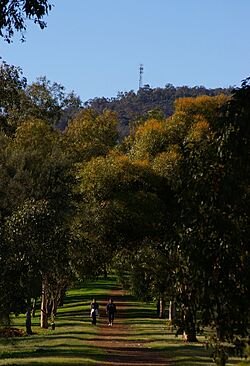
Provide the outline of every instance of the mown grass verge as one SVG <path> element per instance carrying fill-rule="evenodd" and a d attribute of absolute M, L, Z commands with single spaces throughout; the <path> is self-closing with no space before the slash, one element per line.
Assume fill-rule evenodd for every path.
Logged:
<path fill-rule="evenodd" d="M 181 366 L 215 366 L 211 356 L 213 351 L 211 348 L 207 348 L 207 339 L 205 334 L 197 336 L 198 342 L 194 343 L 186 343 L 181 336 L 176 337 L 176 332 L 169 327 L 167 320 L 157 318 L 156 313 L 156 304 L 150 303 L 147 304 L 128 299 L 127 303 L 128 307 L 127 313 L 129 317 L 123 322 L 131 328 L 131 333 L 129 339 L 137 342 L 145 348 L 151 349 L 152 351 L 156 350 L 161 353 L 164 353 L 166 360 L 171 364 Z M 227 365 L 241 365 L 241 358 L 230 356 Z"/>
<path fill-rule="evenodd" d="M 64 302 L 64 306 L 59 309 L 56 321 L 56 327 L 54 331 L 50 329 L 46 330 L 41 329 L 39 325 L 39 311 L 33 321 L 32 328 L 34 335 L 17 338 L 0 338 L 0 365 L 34 365 L 38 366 L 51 365 L 57 366 L 62 365 L 66 366 L 75 365 L 100 365 L 108 358 L 104 348 L 100 349 L 87 342 L 96 338 L 98 327 L 91 327 L 89 313 L 89 304 L 94 296 L 98 302 L 104 302 L 116 287 L 115 278 L 86 283 L 83 288 L 75 288 L 68 291 Z M 123 340 L 136 342 L 141 349 L 146 351 L 158 351 L 171 365 L 184 366 L 214 366 L 211 357 L 212 350 L 205 347 L 205 335 L 198 336 L 199 342 L 190 344 L 185 342 L 180 336 L 176 337 L 167 324 L 166 320 L 157 318 L 155 304 L 151 303 L 147 304 L 137 301 L 131 296 L 126 294 L 121 298 L 125 308 L 122 315 L 118 309 L 117 315 L 128 331 Z M 13 319 L 13 326 L 25 330 L 25 317 L 23 315 Z M 236 365 L 240 362 L 240 358 L 230 357 L 228 365 Z M 246 366 L 250 364 L 246 361 L 241 366 Z"/>
<path fill-rule="evenodd" d="M 89 315 L 89 305 L 94 295 L 98 299 L 106 297 L 112 283 L 100 280 L 93 283 L 86 283 L 83 288 L 76 288 L 68 291 L 64 302 L 64 306 L 59 308 L 56 320 L 56 330 L 49 329 L 45 330 L 40 328 L 39 321 L 39 311 L 34 319 L 32 319 L 32 327 L 33 335 L 15 338 L 0 338 L 0 365 L 34 365 L 38 366 L 51 365 L 57 366 L 58 365 L 93 365 L 101 362 L 105 356 L 103 352 L 87 344 L 87 340 L 94 339 L 97 329 L 91 326 Z M 25 330 L 25 319 L 24 315 L 12 318 L 12 326 Z"/>

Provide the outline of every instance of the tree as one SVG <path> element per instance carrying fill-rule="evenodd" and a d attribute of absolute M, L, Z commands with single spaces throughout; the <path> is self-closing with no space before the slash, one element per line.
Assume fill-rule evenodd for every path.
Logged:
<path fill-rule="evenodd" d="M 0 128 L 9 134 L 14 132 L 14 127 L 12 126 L 16 124 L 16 120 L 14 123 L 12 116 L 20 113 L 21 107 L 21 95 L 26 86 L 26 79 L 22 75 L 22 70 L 18 67 L 13 66 L 8 64 L 4 61 L 2 61 L 0 67 Z"/>
<path fill-rule="evenodd" d="M 187 335 L 189 341 L 196 341 L 195 331 L 196 327 L 196 313 L 203 301 L 201 294 L 205 286 L 200 275 L 207 265 L 202 262 L 207 260 L 208 253 L 204 257 L 202 250 L 208 247 L 206 240 L 210 240 L 204 234 L 207 229 L 206 224 L 208 217 L 216 222 L 215 213 L 212 209 L 211 198 L 218 194 L 218 186 L 220 182 L 221 164 L 217 160 L 216 153 L 217 149 L 215 133 L 212 128 L 221 115 L 221 108 L 228 100 L 226 96 L 205 97 L 179 99 L 176 103 L 176 111 L 171 117 L 164 121 L 156 120 L 149 120 L 135 130 L 134 141 L 131 145 L 130 153 L 133 158 L 139 157 L 148 159 L 156 173 L 165 178 L 175 195 L 177 204 L 174 211 L 173 228 L 172 235 L 165 238 L 165 247 L 166 251 L 174 253 L 176 258 L 175 281 L 172 291 L 182 310 L 178 325 Z M 205 275 L 209 276 L 212 272 L 211 267 Z M 198 232 L 202 233 L 202 239 L 197 236 Z M 210 254 L 214 253 L 210 247 Z"/>
<path fill-rule="evenodd" d="M 179 220 L 176 221 L 178 237 L 176 242 L 179 246 L 183 263 L 179 270 L 177 278 L 178 288 L 177 297 L 189 312 L 190 308 L 194 319 L 195 311 L 199 309 L 201 316 L 201 325 L 209 325 L 215 328 L 217 340 L 233 340 L 235 336 L 244 336 L 247 332 L 247 324 L 249 305 L 249 265 L 246 254 L 248 250 L 247 238 L 248 234 L 247 213 L 249 202 L 248 188 L 249 184 L 249 166 L 247 158 L 247 147 L 249 143 L 249 132 L 247 98 L 249 90 L 245 85 L 241 90 L 237 90 L 233 98 L 228 100 L 224 98 L 196 100 L 186 99 L 178 101 L 176 111 L 173 117 L 186 121 L 189 127 L 182 144 L 183 158 L 180 170 L 180 185 L 176 192 L 180 203 Z"/>
<path fill-rule="evenodd" d="M 168 207 L 164 200 L 169 199 L 169 206 L 171 201 L 169 190 L 165 187 L 161 192 L 161 181 L 148 165 L 147 162 L 139 161 L 132 161 L 127 157 L 123 155 L 114 153 L 110 153 L 107 157 L 98 157 L 89 161 L 90 162 L 78 166 L 79 195 L 79 224 L 83 236 L 90 242 L 99 244 L 98 256 L 103 256 L 103 263 L 109 264 L 116 252 L 124 248 L 132 252 L 138 248 L 145 237 L 157 237 L 161 235 L 169 215 Z"/>
<path fill-rule="evenodd" d="M 24 34 L 26 27 L 25 23 L 26 19 L 30 19 L 34 21 L 34 23 L 38 24 L 41 29 L 45 28 L 46 24 L 43 20 L 44 16 L 48 14 L 52 7 L 47 0 L 5 0 L 0 2 L 0 36 L 4 38 L 9 44 L 14 36 L 15 31 L 20 32 L 22 41 L 25 39 Z"/>
<path fill-rule="evenodd" d="M 73 91 L 66 93 L 64 86 L 56 82 L 52 82 L 45 77 L 39 77 L 36 81 L 28 86 L 26 80 L 22 75 L 22 70 L 18 67 L 10 65 L 3 61 L 0 67 L 0 125 L 2 129 L 9 134 L 13 134 L 18 126 L 28 119 L 35 118 L 43 120 L 54 127 L 64 129 L 65 125 L 75 116 L 81 105 L 81 100 Z"/>
<path fill-rule="evenodd" d="M 55 127 L 59 124 L 62 123 L 61 119 L 67 117 L 68 121 L 72 118 L 81 105 L 81 100 L 73 91 L 67 94 L 65 91 L 65 87 L 60 84 L 49 80 L 44 76 L 37 78 L 37 80 L 25 88 L 25 98 L 23 101 L 23 115 L 26 119 L 31 117 L 35 118 L 39 118 L 47 121 L 51 125 Z"/>
<path fill-rule="evenodd" d="M 72 213 L 71 198 L 72 179 L 69 173 L 70 164 L 62 150 L 60 132 L 55 130 L 45 122 L 38 120 L 27 121 L 17 128 L 14 138 L 9 138 L 5 148 L 3 157 L 6 188 L 4 192 L 6 195 L 2 212 L 3 234 L 4 264 L 2 271 L 6 274 L 2 286 L 9 283 L 9 289 L 1 292 L 0 304 L 6 304 L 3 294 L 8 294 L 9 306 L 5 306 L 7 311 L 14 311 L 18 313 L 23 305 L 27 301 L 43 286 L 43 307 L 42 326 L 47 327 L 47 318 L 51 308 L 55 314 L 60 295 L 65 286 L 71 279 L 71 269 L 69 264 L 70 226 L 70 218 Z M 13 278 L 13 283 L 8 277 Z M 17 298 L 18 293 L 22 295 Z"/>
<path fill-rule="evenodd" d="M 160 235 L 158 238 L 150 239 L 145 238 L 134 250 L 120 250 L 114 258 L 113 265 L 122 284 L 125 288 L 129 290 L 138 298 L 143 301 L 156 300 L 159 305 L 157 313 L 160 318 L 165 317 L 165 310 L 166 300 L 172 299 L 174 283 L 174 275 L 176 266 L 176 262 L 173 253 L 165 250 L 165 243 Z"/>
<path fill-rule="evenodd" d="M 207 269 L 211 273 L 210 284 L 216 284 L 216 290 L 210 305 L 211 312 L 206 308 L 206 316 L 214 322 L 218 339 L 227 339 L 232 340 L 236 337 L 248 335 L 249 293 L 250 289 L 249 272 L 249 184 L 250 173 L 249 164 L 249 146 L 250 140 L 249 117 L 250 112 L 248 104 L 250 93 L 249 79 L 245 79 L 240 88 L 235 89 L 232 97 L 222 110 L 221 117 L 213 125 L 216 138 L 215 149 L 217 168 L 219 164 L 220 173 L 217 173 L 216 186 L 213 186 L 214 192 L 210 208 L 214 215 L 213 219 L 208 221 L 210 243 L 217 241 L 216 253 L 217 260 L 211 255 L 211 267 Z M 220 316 L 215 316 L 214 312 Z"/>
<path fill-rule="evenodd" d="M 42 291 L 42 306 L 41 323 L 42 327 L 47 327 L 48 316 L 52 313 L 55 316 L 62 291 L 69 282 L 71 278 L 71 270 L 69 264 L 69 252 L 68 248 L 69 238 L 67 226 L 63 227 L 58 219 L 58 213 L 51 204 L 51 203 L 45 200 L 26 200 L 23 205 L 17 209 L 6 219 L 4 227 L 4 242 L 6 243 L 5 256 L 6 263 L 4 264 L 3 279 L 1 289 L 4 296 L 1 297 L 1 307 L 5 308 L 6 315 L 12 311 L 16 313 L 22 312 L 25 307 L 31 303 L 31 298 L 37 298 Z"/>
<path fill-rule="evenodd" d="M 92 158 L 97 156 L 106 155 L 112 147 L 113 148 L 117 143 L 117 136 L 118 138 L 117 127 L 118 121 L 115 113 L 107 110 L 100 114 L 90 109 L 82 110 L 73 118 L 65 132 L 65 143 L 72 158 L 76 162 L 88 161 Z"/>

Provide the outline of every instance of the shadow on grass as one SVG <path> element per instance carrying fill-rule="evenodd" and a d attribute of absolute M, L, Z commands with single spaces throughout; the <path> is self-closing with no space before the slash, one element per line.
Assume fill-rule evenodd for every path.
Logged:
<path fill-rule="evenodd" d="M 123 323 L 127 325 L 132 325 L 130 326 L 136 325 L 145 327 L 145 330 L 148 325 L 151 329 L 155 329 L 151 327 L 156 327 L 156 326 L 161 327 L 165 326 L 163 325 L 165 324 L 160 323 L 158 319 L 152 318 L 143 319 L 143 317 L 139 318 L 130 319 L 126 317 L 125 316 Z M 117 317 L 118 319 L 118 316 Z"/>
<path fill-rule="evenodd" d="M 86 336 L 88 337 L 93 336 L 93 332 L 81 331 L 82 332 L 73 331 L 72 332 L 47 334 L 48 335 L 38 335 L 16 338 L 11 338 L 1 339 L 1 344 L 3 345 L 7 345 L 12 344 L 16 345 L 24 343 L 32 343 L 37 341 L 41 342 L 46 341 L 50 341 L 64 339 L 74 339 L 78 340 L 83 341 L 87 340 Z"/>
<path fill-rule="evenodd" d="M 45 357 L 57 357 L 55 358 L 64 357 L 70 357 L 74 358 L 81 357 L 90 357 L 94 360 L 98 361 L 104 359 L 104 355 L 97 351 L 95 347 L 92 347 L 88 345 L 76 345 L 58 344 L 60 345 L 55 345 L 51 347 L 39 347 L 34 350 L 30 351 L 4 351 L 0 353 L 0 359 L 13 359 L 19 358 L 26 359 L 36 357 L 34 358 Z M 55 347 L 66 347 L 66 349 L 55 349 Z"/>
<path fill-rule="evenodd" d="M 174 360 L 174 365 L 178 365 L 183 366 L 187 365 L 188 366 L 203 366 L 205 363 L 207 366 L 208 362 L 211 362 L 211 365 L 213 365 L 215 364 L 211 361 L 213 360 L 203 359 L 195 360 L 191 360 L 187 358 L 183 358 L 180 360 Z"/>
<path fill-rule="evenodd" d="M 58 313 L 56 318 L 59 319 L 63 317 L 74 316 L 74 317 L 78 316 L 82 316 L 83 317 L 86 313 L 86 309 L 85 311 L 83 310 L 71 310 L 73 311 L 68 311 L 60 312 Z"/>
<path fill-rule="evenodd" d="M 117 366 L 123 363 L 128 364 L 155 365 L 153 366 L 161 365 L 165 364 L 167 360 L 164 350 L 160 350 L 152 349 L 148 347 L 139 347 L 136 345 L 138 342 L 130 347 L 113 347 L 109 348 L 109 353 L 108 358 L 111 362 L 114 361 Z M 131 344 L 133 342 L 127 342 Z"/>
<path fill-rule="evenodd" d="M 163 341 L 167 341 L 169 340 L 165 337 L 173 336 L 171 337 L 175 336 L 172 333 L 160 331 L 156 332 L 158 331 L 149 330 L 151 331 L 137 331 L 136 334 L 137 339 L 142 338 L 154 337 L 160 337 L 165 340 Z M 158 342 L 158 338 L 156 339 Z M 172 342 L 173 344 L 173 340 L 171 340 Z M 177 343 L 177 340 L 176 341 Z"/>
<path fill-rule="evenodd" d="M 85 293 L 84 296 L 76 295 L 67 295 L 64 301 L 63 305 L 61 305 L 59 309 L 62 310 L 64 309 L 62 308 L 68 308 L 80 306 L 88 306 L 95 297 L 97 301 L 100 301 L 105 299 L 105 295 L 97 294 L 92 294 L 89 296 L 87 298 Z"/>

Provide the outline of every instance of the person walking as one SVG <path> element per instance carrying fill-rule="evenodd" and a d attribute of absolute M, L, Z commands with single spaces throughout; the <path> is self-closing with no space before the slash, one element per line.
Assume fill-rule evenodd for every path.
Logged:
<path fill-rule="evenodd" d="M 109 299 L 109 301 L 106 307 L 106 312 L 108 316 L 109 324 L 107 325 L 111 326 L 113 325 L 115 313 L 116 313 L 116 306 L 113 301 L 113 299 Z"/>
<path fill-rule="evenodd" d="M 99 305 L 96 301 L 96 299 L 93 299 L 93 300 L 90 305 L 90 315 L 92 319 L 92 325 L 96 325 L 97 316 L 99 315 Z"/>

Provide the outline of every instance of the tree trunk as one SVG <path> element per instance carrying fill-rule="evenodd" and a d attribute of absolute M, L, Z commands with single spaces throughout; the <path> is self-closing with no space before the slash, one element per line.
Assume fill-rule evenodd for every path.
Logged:
<path fill-rule="evenodd" d="M 64 299 L 66 292 L 67 286 L 64 286 L 62 289 L 60 294 L 59 305 L 62 306 L 64 305 Z"/>
<path fill-rule="evenodd" d="M 32 335 L 31 322 L 31 308 L 29 305 L 26 312 L 26 331 L 28 335 Z"/>
<path fill-rule="evenodd" d="M 47 312 L 48 298 L 48 291 L 47 287 L 48 287 L 47 283 L 47 279 L 44 279 L 43 283 L 42 284 L 41 304 L 41 313 L 40 324 L 41 328 L 43 328 L 47 329 L 48 327 L 48 316 Z"/>
<path fill-rule="evenodd" d="M 6 312 L 2 311 L 0 313 L 0 325 L 2 325 L 9 326 L 10 324 L 10 314 Z"/>
<path fill-rule="evenodd" d="M 34 319 L 35 315 L 36 309 L 37 298 L 35 298 L 33 299 L 32 308 L 32 316 Z"/>
<path fill-rule="evenodd" d="M 104 265 L 103 270 L 103 278 L 106 279 L 108 278 L 108 274 L 106 265 Z"/>
<path fill-rule="evenodd" d="M 193 313 L 188 309 L 186 309 L 184 317 L 184 329 L 183 336 L 187 342 L 197 342 L 196 333 L 196 329 L 194 317 Z"/>
<path fill-rule="evenodd" d="M 47 317 L 49 318 L 51 317 L 53 302 L 53 298 L 52 300 L 51 296 L 47 298 Z"/>
<path fill-rule="evenodd" d="M 58 303 L 57 299 L 54 299 L 52 303 L 52 312 L 53 322 L 55 318 L 57 313 Z"/>
<path fill-rule="evenodd" d="M 216 321 L 216 333 L 217 339 L 221 342 L 225 341 L 224 340 L 223 329 L 223 320 L 222 322 L 223 317 L 221 313 L 221 306 L 219 301 L 217 299 L 217 317 L 215 321 Z"/>
<path fill-rule="evenodd" d="M 185 333 L 183 334 L 185 334 L 185 338 L 187 342 L 196 342 L 198 341 L 196 335 L 196 331 L 195 327 L 189 327 Z"/>
<path fill-rule="evenodd" d="M 165 302 L 163 298 L 161 297 L 160 296 L 159 303 L 159 318 L 162 318 L 160 319 L 164 318 L 165 312 Z"/>
<path fill-rule="evenodd" d="M 175 302 L 174 302 L 170 300 L 169 309 L 169 320 L 172 324 L 174 322 L 175 316 L 176 315 Z"/>

